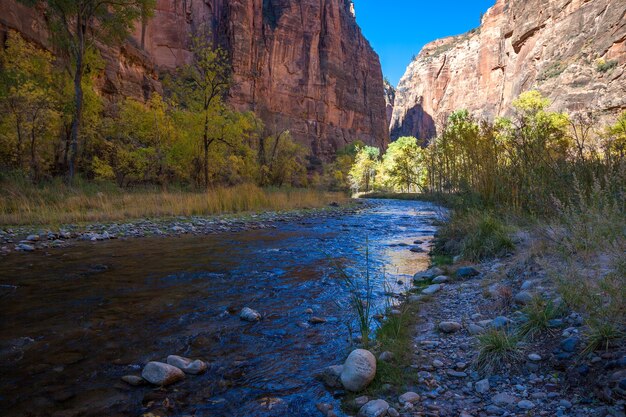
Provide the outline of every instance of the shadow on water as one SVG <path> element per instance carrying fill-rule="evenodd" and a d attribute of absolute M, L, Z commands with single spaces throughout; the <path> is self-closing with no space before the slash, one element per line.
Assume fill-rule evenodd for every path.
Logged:
<path fill-rule="evenodd" d="M 331 264 L 334 260 L 356 270 L 364 268 L 364 247 L 367 239 L 373 267 L 384 268 L 389 282 L 411 282 L 410 275 L 427 267 L 427 253 L 412 253 L 406 245 L 420 238 L 426 250 L 435 229 L 432 223 L 437 214 L 433 205 L 424 202 L 379 200 L 360 213 L 294 223 L 283 223 L 273 230 L 259 230 L 220 235 L 153 238 L 92 244 L 86 243 L 47 254 L 14 255 L 0 259 L 0 363 L 0 408 L 5 416 L 133 416 L 149 412 L 164 416 L 280 416 L 288 414 L 317 417 L 316 402 L 338 402 L 313 376 L 315 371 L 332 364 L 341 363 L 351 348 L 348 329 L 355 318 L 350 310 L 347 289 Z M 142 365 L 151 360 L 163 360 L 170 353 L 206 360 L 210 366 L 207 374 L 187 377 L 184 381 L 164 389 L 145 386 L 132 388 L 119 380 L 122 375 L 140 373 Z M 265 318 L 255 325 L 238 320 L 238 311 L 246 305 L 259 311 Z M 384 305 L 384 282 L 377 274 L 374 293 L 379 309 Z M 307 308 L 328 319 L 327 323 L 309 326 Z"/>

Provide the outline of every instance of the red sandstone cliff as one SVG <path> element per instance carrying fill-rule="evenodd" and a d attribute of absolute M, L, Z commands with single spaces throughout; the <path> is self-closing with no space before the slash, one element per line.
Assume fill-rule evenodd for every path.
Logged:
<path fill-rule="evenodd" d="M 482 117 L 489 119 L 508 113 L 512 101 L 523 91 L 537 89 L 553 100 L 553 109 L 574 111 L 582 109 L 593 109 L 606 116 L 611 116 L 626 108 L 626 2 L 622 0 L 497 0 L 495 5 L 485 14 L 479 28 L 466 34 L 438 40 L 425 46 L 416 59 L 410 64 L 397 89 L 391 128 L 392 139 L 408 134 L 427 139 L 435 135 L 436 125 L 452 111 L 465 108 Z"/>
<path fill-rule="evenodd" d="M 190 55 L 187 47 L 190 34 L 199 27 L 210 25 L 217 40 L 228 49 L 232 58 L 235 84 L 230 93 L 230 103 L 240 110 L 254 110 L 264 121 L 268 132 L 278 132 L 287 128 L 298 141 L 311 147 L 314 156 L 328 160 L 339 147 L 358 139 L 372 145 L 383 146 L 388 142 L 388 134 L 382 73 L 378 57 L 362 34 L 354 18 L 351 1 L 345 0 L 158 0 L 154 17 L 143 28 L 139 25 L 133 37 L 120 48 L 102 48 L 102 54 L 107 64 L 101 87 L 103 93 L 109 96 L 146 97 L 151 91 L 160 89 L 159 75 L 189 61 Z M 0 0 L 0 28 L 15 28 L 26 37 L 46 45 L 47 36 L 41 14 L 11 0 Z"/>

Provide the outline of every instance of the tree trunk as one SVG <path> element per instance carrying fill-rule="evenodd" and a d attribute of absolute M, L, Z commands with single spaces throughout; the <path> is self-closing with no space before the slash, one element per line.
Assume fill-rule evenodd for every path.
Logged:
<path fill-rule="evenodd" d="M 205 111 L 205 120 L 203 140 L 204 146 L 204 172 L 205 188 L 208 189 L 209 184 L 208 155 L 209 148 L 208 131 L 208 115 Z"/>
<path fill-rule="evenodd" d="M 33 181 L 37 181 L 39 176 L 38 164 L 36 156 L 36 137 L 34 123 L 35 123 L 33 120 L 33 126 L 31 129 L 31 142 L 30 146 L 31 162 L 31 173 Z"/>
<path fill-rule="evenodd" d="M 85 35 L 84 31 L 86 26 L 80 17 L 77 18 L 77 25 L 78 47 L 76 53 L 76 64 L 74 80 L 75 106 L 72 123 L 70 150 L 70 154 L 68 166 L 68 181 L 71 185 L 75 177 L 78 152 L 78 144 L 80 124 L 82 119 L 83 101 L 82 79 L 83 75 L 85 41 L 84 37 Z"/>

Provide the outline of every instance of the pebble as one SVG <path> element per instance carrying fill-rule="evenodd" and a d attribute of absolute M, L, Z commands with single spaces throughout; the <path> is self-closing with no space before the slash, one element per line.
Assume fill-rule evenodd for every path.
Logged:
<path fill-rule="evenodd" d="M 243 320 L 251 322 L 255 322 L 261 320 L 261 315 L 257 311 L 252 309 L 248 307 L 244 307 L 241 311 L 240 315 L 240 319 Z"/>
<path fill-rule="evenodd" d="M 571 353 L 576 351 L 577 346 L 580 340 L 576 337 L 568 337 L 568 338 L 562 341 L 560 345 L 561 349 L 565 352 Z"/>
<path fill-rule="evenodd" d="M 121 380 L 133 386 L 139 386 L 145 384 L 146 382 L 142 377 L 135 375 L 125 375 L 121 377 Z"/>
<path fill-rule="evenodd" d="M 456 271 L 456 275 L 460 278 L 469 278 L 474 277 L 479 275 L 480 273 L 476 268 L 472 267 L 461 267 Z"/>
<path fill-rule="evenodd" d="M 207 364 L 203 361 L 199 360 L 194 360 L 175 355 L 169 355 L 167 358 L 167 363 L 180 369 L 184 372 L 188 374 L 197 375 L 206 372 L 207 368 Z"/>
<path fill-rule="evenodd" d="M 528 358 L 530 361 L 537 362 L 542 360 L 542 357 L 539 355 L 535 353 L 532 353 L 528 355 Z"/>
<path fill-rule="evenodd" d="M 475 383 L 474 387 L 476 392 L 481 393 L 479 394 L 484 394 L 488 392 L 490 388 L 490 384 L 488 379 L 483 379 Z"/>
<path fill-rule="evenodd" d="M 436 284 L 439 283 L 444 283 L 449 281 L 449 277 L 448 277 L 444 275 L 440 275 L 442 276 L 438 276 L 431 281 Z"/>
<path fill-rule="evenodd" d="M 514 296 L 514 301 L 518 304 L 522 305 L 526 305 L 530 303 L 532 301 L 533 297 L 531 293 L 527 291 L 521 291 Z"/>
<path fill-rule="evenodd" d="M 142 377 L 149 382 L 155 385 L 160 385 L 164 386 L 172 384 L 185 378 L 184 372 L 178 368 L 168 364 L 154 361 L 147 363 L 142 372 Z"/>
<path fill-rule="evenodd" d="M 433 367 L 438 368 L 440 368 L 444 366 L 444 363 L 442 361 L 435 359 L 432 363 Z"/>
<path fill-rule="evenodd" d="M 379 356 L 379 360 L 385 362 L 390 362 L 392 359 L 393 361 L 393 353 L 388 351 L 383 351 Z"/>
<path fill-rule="evenodd" d="M 516 403 L 518 400 L 517 398 L 507 393 L 498 393 L 492 397 L 492 402 L 498 406 L 509 405 Z"/>
<path fill-rule="evenodd" d="M 313 316 L 307 321 L 312 324 L 322 324 L 327 322 L 327 319 L 320 317 Z"/>
<path fill-rule="evenodd" d="M 470 323 L 467 328 L 468 331 L 470 335 L 476 335 L 484 333 L 485 329 L 482 327 L 473 323 Z"/>
<path fill-rule="evenodd" d="M 376 400 L 370 401 L 361 408 L 358 413 L 358 417 L 381 417 L 387 414 L 390 407 L 388 403 L 380 398 Z"/>
<path fill-rule="evenodd" d="M 430 295 L 434 294 L 440 290 L 442 286 L 439 284 L 433 284 L 422 290 L 422 294 L 429 295 Z"/>
<path fill-rule="evenodd" d="M 496 329 L 501 329 L 505 327 L 510 323 L 510 319 L 506 317 L 502 316 L 497 317 L 491 321 L 491 326 Z"/>
<path fill-rule="evenodd" d="M 420 401 L 420 397 L 417 393 L 409 391 L 401 395 L 398 400 L 399 400 L 400 405 L 404 406 L 407 402 L 408 403 L 414 404 Z"/>
<path fill-rule="evenodd" d="M 390 417 L 400 417 L 400 414 L 395 408 L 391 407 L 387 410 L 387 415 Z"/>
<path fill-rule="evenodd" d="M 517 403 L 517 405 L 518 407 L 524 410 L 530 410 L 534 408 L 535 408 L 535 404 L 532 402 L 528 400 L 522 400 Z"/>
<path fill-rule="evenodd" d="M 440 323 L 439 324 L 438 329 L 444 333 L 453 333 L 461 329 L 463 327 L 460 323 L 452 321 L 444 321 Z"/>

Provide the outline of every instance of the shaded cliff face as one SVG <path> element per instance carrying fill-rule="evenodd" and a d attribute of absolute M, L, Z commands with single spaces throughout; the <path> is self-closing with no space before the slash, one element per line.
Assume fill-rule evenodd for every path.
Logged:
<path fill-rule="evenodd" d="M 388 140 L 388 132 L 382 73 L 378 57 L 362 34 L 355 20 L 351 1 L 345 0 L 158 0 L 154 16 L 144 25 L 138 24 L 133 37 L 120 48 L 102 48 L 102 54 L 107 64 L 101 87 L 103 93 L 110 96 L 147 97 L 152 90 L 160 91 L 160 75 L 188 62 L 191 57 L 188 48 L 189 36 L 201 27 L 211 26 L 216 41 L 227 48 L 232 59 L 235 83 L 230 92 L 230 102 L 238 110 L 254 110 L 263 120 L 268 134 L 289 130 L 295 139 L 311 148 L 314 160 L 329 160 L 336 150 L 357 139 L 369 144 L 384 147 Z M 0 6 L 0 27 L 16 29 L 30 39 L 46 44 L 45 24 L 38 13 L 11 0 L 4 0 Z"/>
<path fill-rule="evenodd" d="M 622 0 L 499 0 L 484 16 L 480 28 L 463 35 L 438 40 L 425 46 L 416 59 L 409 66 L 398 87 L 390 130 L 393 139 L 407 134 L 429 139 L 436 134 L 436 128 L 452 111 L 465 108 L 482 118 L 492 119 L 496 116 L 509 114 L 511 102 L 522 92 L 535 88 L 553 101 L 552 109 L 572 111 L 593 109 L 608 118 L 626 108 L 626 3 Z"/>

